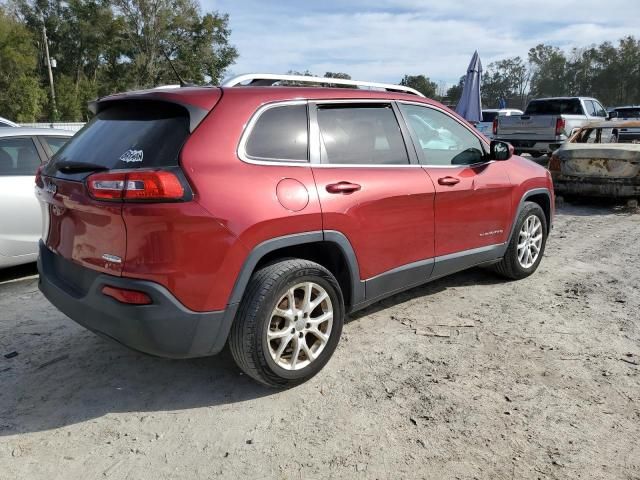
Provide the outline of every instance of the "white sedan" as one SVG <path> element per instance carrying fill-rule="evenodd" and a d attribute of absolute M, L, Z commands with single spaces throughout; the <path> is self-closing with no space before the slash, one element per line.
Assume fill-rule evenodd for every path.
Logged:
<path fill-rule="evenodd" d="M 32 262 L 37 259 L 38 243 L 41 236 L 41 209 L 34 192 L 35 184 L 35 173 L 40 164 L 49 160 L 68 140 L 75 132 L 62 130 L 23 128 L 0 128 L 0 268 Z"/>

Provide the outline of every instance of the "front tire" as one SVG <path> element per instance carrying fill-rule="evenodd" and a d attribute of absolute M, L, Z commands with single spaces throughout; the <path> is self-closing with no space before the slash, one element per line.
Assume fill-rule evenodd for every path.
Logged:
<path fill-rule="evenodd" d="M 255 272 L 248 285 L 230 334 L 229 345 L 234 360 L 244 372 L 259 382 L 270 387 L 281 388 L 293 386 L 304 382 L 320 371 L 329 360 L 337 346 L 343 326 L 345 313 L 343 297 L 339 284 L 333 275 L 321 265 L 307 260 L 290 259 L 268 265 Z"/>
<path fill-rule="evenodd" d="M 548 229 L 546 218 L 543 209 L 536 203 L 526 201 L 516 221 L 516 227 L 506 252 L 501 261 L 493 266 L 494 271 L 509 279 L 521 279 L 527 277 L 536 271 L 542 258 L 546 244 Z"/>

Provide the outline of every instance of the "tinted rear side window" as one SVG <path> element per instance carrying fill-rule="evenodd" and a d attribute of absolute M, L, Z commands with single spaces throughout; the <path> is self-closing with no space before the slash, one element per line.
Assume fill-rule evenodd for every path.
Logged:
<path fill-rule="evenodd" d="M 318 110 L 318 121 L 321 139 L 321 162 L 333 164 L 360 164 L 367 165 L 408 164 L 409 161 L 405 145 L 398 122 L 390 105 L 363 105 L 354 106 L 334 105 L 320 106 Z"/>
<path fill-rule="evenodd" d="M 189 134 L 189 114 L 181 107 L 167 103 L 153 102 L 131 102 L 110 107 L 100 112 L 54 156 L 54 162 L 63 161 L 88 163 L 109 169 L 123 169 L 177 166 L 180 151 Z"/>
<path fill-rule="evenodd" d="M 558 115 L 562 114 L 573 115 L 580 115 L 584 114 L 581 104 L 579 99 L 553 99 L 549 100 L 533 100 L 528 105 L 525 112 L 526 115 L 532 114 L 539 115 Z"/>
<path fill-rule="evenodd" d="M 41 137 L 45 142 L 51 150 L 52 154 L 56 154 L 69 140 L 71 138 L 65 137 Z"/>
<path fill-rule="evenodd" d="M 250 157 L 256 159 L 291 161 L 308 161 L 308 131 L 307 108 L 305 104 L 299 105 L 286 105 L 269 108 L 260 115 L 249 134 L 245 147 L 246 154 Z"/>
<path fill-rule="evenodd" d="M 27 176 L 34 175 L 41 161 L 32 138 L 2 138 L 0 141 L 0 175 Z"/>

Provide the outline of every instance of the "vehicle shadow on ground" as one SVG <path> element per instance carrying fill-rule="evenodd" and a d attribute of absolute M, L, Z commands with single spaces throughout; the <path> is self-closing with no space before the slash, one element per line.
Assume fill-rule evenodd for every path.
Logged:
<path fill-rule="evenodd" d="M 21 351 L 19 356 L 0 364 L 0 437 L 19 433 L 43 431 L 71 425 L 102 417 L 111 413 L 133 413 L 141 417 L 158 412 L 168 412 L 245 402 L 278 392 L 258 384 L 239 371 L 228 351 L 223 351 L 217 356 L 199 359 L 175 360 L 154 357 L 131 351 L 109 340 L 99 337 L 72 324 L 65 318 L 69 325 L 54 325 L 55 330 L 70 330 L 64 337 L 64 345 L 52 345 L 45 334 L 36 337 L 41 345 L 35 344 L 31 348 L 49 348 L 45 355 L 32 356 L 30 351 Z M 4 370 L 7 364 L 12 366 L 9 370 Z"/>
<path fill-rule="evenodd" d="M 380 301 L 362 310 L 355 312 L 348 317 L 346 321 L 347 323 L 358 320 L 366 316 L 417 298 L 433 295 L 444 291 L 453 287 L 462 287 L 476 285 L 491 285 L 500 284 L 510 281 L 492 272 L 487 268 L 482 268 L 478 267 L 447 276 L 413 288 Z"/>
<path fill-rule="evenodd" d="M 0 364 L 0 437 L 22 433 L 43 431 L 67 426 L 99 418 L 111 413 L 134 413 L 141 417 L 196 408 L 206 408 L 228 404 L 235 404 L 281 393 L 262 386 L 240 372 L 227 349 L 214 357 L 186 360 L 170 360 L 140 354 L 88 332 L 56 312 L 49 314 L 53 319 L 32 339 L 22 343 L 20 356 Z M 354 314 L 347 321 L 361 320 L 367 315 L 415 298 L 429 295 L 454 287 L 477 284 L 491 284 L 505 282 L 501 278 L 483 269 L 475 269 L 450 276 L 396 295 Z"/>
<path fill-rule="evenodd" d="M 0 283 L 8 282 L 16 280 L 21 280 L 25 277 L 33 276 L 38 274 L 36 262 L 27 264 L 8 268 L 0 269 Z"/>

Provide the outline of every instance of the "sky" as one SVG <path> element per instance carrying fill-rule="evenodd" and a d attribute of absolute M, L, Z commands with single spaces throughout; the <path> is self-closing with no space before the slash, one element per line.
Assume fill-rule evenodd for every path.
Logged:
<path fill-rule="evenodd" d="M 408 0 L 346 1 L 332 0 L 303 1 L 287 0 L 200 0 L 204 11 L 216 10 L 230 15 L 231 42 L 239 50 L 239 57 L 229 70 L 229 75 L 254 72 L 267 73 L 284 73 L 290 70 L 308 71 L 321 75 L 328 71 L 349 73 L 353 79 L 397 83 L 406 74 L 424 74 L 435 81 L 453 85 L 464 74 L 474 50 L 478 50 L 484 67 L 498 59 L 519 55 L 525 58 L 529 49 L 540 43 L 555 45 L 567 49 L 616 40 L 630 34 L 640 38 L 640 0 L 450 0 L 428 1 Z"/>

